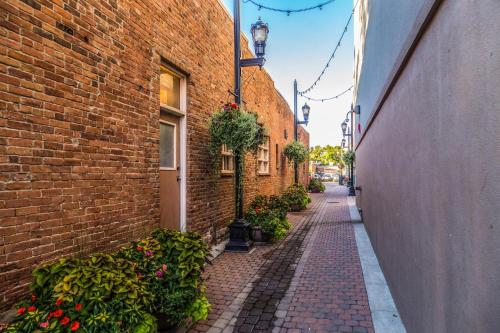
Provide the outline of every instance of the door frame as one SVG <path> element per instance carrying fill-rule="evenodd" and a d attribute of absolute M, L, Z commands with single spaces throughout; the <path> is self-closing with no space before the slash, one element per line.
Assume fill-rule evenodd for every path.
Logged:
<path fill-rule="evenodd" d="M 179 159 L 180 172 L 180 231 L 183 232 L 187 231 L 186 214 L 187 216 L 187 146 L 187 76 L 167 63 L 163 61 L 161 65 L 168 71 L 180 78 L 180 109 L 173 108 L 166 105 L 160 104 L 160 113 L 163 112 L 179 117 L 179 126 L 179 136 L 180 140 L 179 145 L 179 152 L 180 160 Z"/>

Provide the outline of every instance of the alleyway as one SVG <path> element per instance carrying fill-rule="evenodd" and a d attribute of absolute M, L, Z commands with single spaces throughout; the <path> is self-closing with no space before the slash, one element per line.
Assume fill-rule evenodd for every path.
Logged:
<path fill-rule="evenodd" d="M 206 272 L 208 297 L 212 305 L 211 312 L 207 321 L 199 323 L 191 332 L 353 332 L 357 333 L 374 332 L 353 227 L 351 223 L 347 201 L 347 190 L 343 187 L 328 185 L 324 194 L 311 194 L 313 201 L 308 210 L 302 213 L 290 214 L 293 229 L 285 240 L 273 246 L 259 246 L 249 254 L 225 253 L 216 259 Z"/>

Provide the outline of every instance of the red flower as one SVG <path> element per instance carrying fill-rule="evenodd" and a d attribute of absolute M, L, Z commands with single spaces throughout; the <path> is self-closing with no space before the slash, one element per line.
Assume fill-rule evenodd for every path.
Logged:
<path fill-rule="evenodd" d="M 80 323 L 77 321 L 76 321 L 72 323 L 70 327 L 71 331 L 75 331 L 80 327 Z"/>
<path fill-rule="evenodd" d="M 238 104 L 234 103 L 232 103 L 230 104 L 231 108 L 236 109 L 238 108 Z"/>
<path fill-rule="evenodd" d="M 79 311 L 82 309 L 82 305 L 79 303 L 78 302 L 75 306 L 75 308 L 78 312 Z"/>
<path fill-rule="evenodd" d="M 28 312 L 33 312 L 37 309 L 36 308 L 35 306 L 31 306 L 28 308 Z"/>
<path fill-rule="evenodd" d="M 143 251 L 143 247 L 141 246 L 137 246 L 136 250 L 137 248 L 137 251 Z"/>
<path fill-rule="evenodd" d="M 56 318 L 58 318 L 62 316 L 64 312 L 62 311 L 64 310 L 59 309 L 51 313 L 52 316 Z"/>
<path fill-rule="evenodd" d="M 38 297 L 34 294 L 31 295 L 31 299 L 34 303 L 35 302 L 37 298 Z"/>
<path fill-rule="evenodd" d="M 60 320 L 61 325 L 63 325 L 63 326 L 68 324 L 70 322 L 70 318 L 68 317 L 64 317 L 64 318 Z"/>
<path fill-rule="evenodd" d="M 60 306 L 62 303 L 62 299 L 58 299 L 55 304 L 57 305 L 55 306 Z"/>
<path fill-rule="evenodd" d="M 26 312 L 26 308 L 24 307 L 20 307 L 17 311 L 18 314 L 21 315 L 25 313 Z"/>
<path fill-rule="evenodd" d="M 40 327 L 43 328 L 47 328 L 49 326 L 49 322 L 47 321 L 40 323 Z"/>

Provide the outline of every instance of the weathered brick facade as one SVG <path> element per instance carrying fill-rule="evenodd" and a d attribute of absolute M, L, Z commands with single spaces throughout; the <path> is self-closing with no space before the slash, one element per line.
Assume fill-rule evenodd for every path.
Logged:
<path fill-rule="evenodd" d="M 232 20 L 218 0 L 193 1 L 161 0 L 118 1 L 114 0 L 2 0 L 0 7 L 0 308 L 7 308 L 25 292 L 32 268 L 39 263 L 66 255 L 80 255 L 111 249 L 142 236 L 159 222 L 159 83 L 160 65 L 164 60 L 187 74 L 187 229 L 202 232 L 213 242 L 222 238 L 233 213 L 233 177 L 213 177 L 208 150 L 208 117 L 221 103 L 232 99 L 228 92 L 233 86 Z M 249 200 L 257 193 L 277 194 L 292 182 L 294 172 L 281 157 L 276 161 L 276 144 L 280 155 L 285 144 L 293 139 L 293 116 L 288 105 L 275 88 L 272 80 L 263 69 L 243 69 L 243 97 L 247 108 L 256 111 L 270 133 L 270 176 L 257 176 L 255 161 L 249 156 L 246 162 L 245 199 Z M 308 133 L 300 128 L 301 140 L 308 144 Z M 307 178 L 307 168 L 302 168 L 301 181 Z M 245 56 L 251 56 L 246 47 Z"/>

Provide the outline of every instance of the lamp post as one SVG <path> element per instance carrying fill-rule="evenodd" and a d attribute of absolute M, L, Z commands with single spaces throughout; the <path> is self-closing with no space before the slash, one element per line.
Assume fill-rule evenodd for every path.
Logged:
<path fill-rule="evenodd" d="M 350 139 L 348 143 L 348 150 L 354 150 L 354 114 L 360 114 L 360 109 L 359 105 L 354 108 L 351 104 L 351 110 L 347 111 L 346 118 L 341 124 L 341 128 L 343 133 L 342 146 L 343 148 L 345 145 L 345 137 L 349 137 Z M 354 179 L 354 164 L 352 159 L 349 168 L 349 181 L 348 185 L 349 189 L 349 196 L 355 196 Z M 348 124 L 346 123 L 350 122 L 350 130 L 346 133 Z M 350 119 L 348 118 L 350 114 Z"/>
<path fill-rule="evenodd" d="M 235 103 L 241 105 L 241 67 L 257 66 L 262 67 L 265 62 L 265 49 L 267 38 L 269 32 L 268 25 L 259 19 L 251 28 L 252 37 L 257 58 L 241 59 L 240 28 L 240 0 L 234 0 L 234 89 Z M 226 246 L 226 250 L 233 251 L 247 251 L 251 248 L 252 243 L 249 237 L 249 225 L 244 221 L 243 206 L 243 165 L 244 155 L 239 151 L 234 151 L 235 171 L 235 218 L 233 222 L 229 227 L 229 241 Z"/>
<path fill-rule="evenodd" d="M 294 140 L 298 142 L 298 125 L 303 124 L 307 125 L 310 112 L 310 106 L 306 103 L 304 104 L 302 108 L 303 116 L 304 120 L 299 122 L 298 117 L 298 89 L 297 80 L 294 80 Z M 296 185 L 298 182 L 298 165 L 295 161 L 294 164 L 294 181 Z"/>

